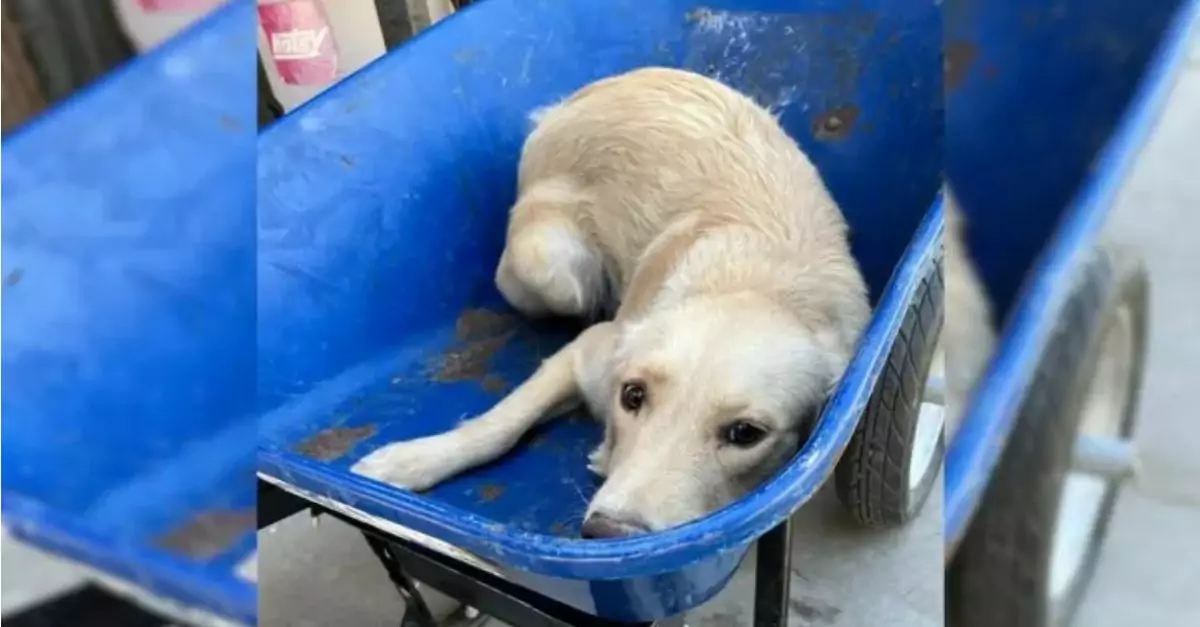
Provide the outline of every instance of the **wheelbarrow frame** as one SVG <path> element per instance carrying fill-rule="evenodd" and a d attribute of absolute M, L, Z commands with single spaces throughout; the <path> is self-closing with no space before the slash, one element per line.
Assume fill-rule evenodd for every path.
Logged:
<path fill-rule="evenodd" d="M 381 526 L 376 516 L 296 487 L 269 472 L 260 472 L 258 496 L 258 522 L 260 530 L 301 511 L 332 516 L 360 530 L 405 602 L 405 613 L 400 622 L 407 627 L 436 627 L 414 582 L 424 582 L 493 617 L 510 624 L 532 627 L 575 627 L 628 625 L 632 623 L 606 620 L 581 611 L 528 588 L 507 581 L 488 565 L 481 569 L 475 557 L 457 547 L 451 552 L 441 552 L 428 545 L 428 535 L 408 529 L 402 534 L 392 532 L 398 525 Z M 753 540 L 758 552 L 754 597 L 754 627 L 783 627 L 788 624 L 791 569 L 791 513 L 804 504 L 800 502 L 764 533 Z M 926 255 L 910 260 L 898 271 L 900 282 L 914 291 L 921 280 L 913 277 L 940 271 L 939 255 L 931 248 Z M 920 240 L 941 237 L 942 225 L 941 195 L 919 229 L 924 235 Z M 907 304 L 891 313 L 883 324 L 898 326 L 910 307 L 921 305 L 910 294 L 896 297 Z M 660 626 L 681 624 L 682 617 L 675 616 L 643 624 Z M 876 380 L 883 365 L 878 363 L 867 376 Z M 811 495 L 822 483 L 805 484 Z M 850 437 L 847 431 L 839 445 L 844 447 Z M 444 545 L 436 539 L 435 546 Z"/>
<path fill-rule="evenodd" d="M 380 526 L 378 517 L 291 485 L 276 476 L 260 472 L 258 495 L 258 523 L 260 530 L 290 516 L 308 510 L 313 516 L 328 515 L 357 528 L 371 547 L 405 603 L 405 612 L 400 621 L 406 627 L 437 627 L 419 591 L 417 582 L 426 583 L 487 616 L 497 618 L 506 623 L 526 627 L 604 627 L 635 624 L 666 626 L 683 624 L 681 615 L 646 623 L 632 623 L 607 620 L 584 612 L 530 589 L 507 580 L 488 565 L 484 566 L 466 551 L 443 552 L 431 547 L 427 535 L 407 530 L 402 534 L 392 532 L 398 525 Z M 786 627 L 790 613 L 791 547 L 791 513 L 753 541 L 757 549 L 754 592 L 754 627 Z M 919 259 L 909 259 L 898 278 L 914 290 L 921 281 L 907 275 L 941 274 L 940 253 L 932 249 Z M 943 225 L 941 195 L 923 222 L 924 239 L 940 237 Z M 922 306 L 908 294 L 908 305 L 889 316 L 893 325 L 906 317 L 908 308 Z M 882 363 L 873 372 L 878 376 Z"/>
<path fill-rule="evenodd" d="M 454 556 L 466 553 L 502 567 L 515 580 L 583 608 L 606 603 L 595 614 L 628 621 L 676 616 L 702 603 L 724 585 L 751 544 L 784 523 L 830 476 L 877 384 L 922 280 L 935 268 L 943 224 L 937 165 L 919 159 L 885 174 L 906 181 L 889 200 L 895 211 L 887 219 L 912 237 L 887 239 L 864 228 L 858 234 L 860 260 L 877 297 L 875 312 L 844 378 L 828 403 L 814 435 L 785 470 L 746 498 L 701 520 L 649 536 L 596 542 L 517 532 L 496 533 L 495 520 L 348 473 L 342 466 L 355 454 L 326 463 L 297 451 L 299 432 L 330 416 L 341 416 L 343 396 L 401 368 L 381 344 L 403 341 L 397 329 L 429 329 L 440 310 L 404 312 L 377 330 L 362 288 L 359 265 L 322 278 L 341 258 L 333 250 L 342 240 L 309 241 L 317 225 L 299 225 L 310 219 L 346 220 L 325 230 L 353 234 L 371 210 L 388 216 L 389 232 L 373 231 L 382 250 L 390 250 L 402 223 L 430 212 L 401 210 L 400 198 L 379 192 L 381 176 L 395 189 L 427 182 L 446 169 L 473 171 L 460 204 L 508 193 L 519 114 L 582 86 L 573 75 L 502 76 L 492 62 L 520 65 L 552 38 L 507 34 L 529 48 L 479 55 L 474 47 L 504 19 L 531 31 L 538 22 L 517 3 L 485 2 L 466 8 L 277 121 L 260 136 L 260 361 L 271 368 L 260 378 L 263 412 L 258 476 L 318 506 L 387 530 L 391 540 L 414 540 L 409 534 L 434 538 Z M 885 20 L 857 4 L 843 14 L 814 7 L 812 13 L 789 13 L 789 3 L 751 3 L 780 34 L 811 27 L 815 38 L 867 33 L 864 49 L 849 54 L 878 54 L 886 72 L 861 82 L 879 90 L 863 97 L 891 97 L 891 108 L 907 107 L 913 120 L 896 128 L 911 150 L 938 150 L 940 123 L 932 123 L 939 86 L 935 51 L 940 42 L 937 11 L 926 3 L 905 4 Z M 651 63 L 681 65 L 692 41 L 714 47 L 695 52 L 718 73 L 728 36 L 708 24 L 758 24 L 756 15 L 719 16 L 719 10 L 680 0 L 640 27 L 592 31 L 613 38 L 586 74 L 607 75 Z M 792 107 L 793 132 L 817 128 L 806 140 L 833 193 L 862 193 L 849 152 L 856 143 L 839 141 L 840 126 L 822 122 L 831 100 L 854 97 L 860 81 L 844 81 L 812 108 Z M 452 117 L 436 104 L 387 134 L 377 132 L 403 97 L 431 90 L 474 103 L 462 93 L 473 80 L 503 90 L 510 105 Z M 371 289 L 403 298 L 413 289 L 394 277 L 403 275 L 390 258 L 370 262 Z M 429 145 L 439 123 L 451 125 L 444 133 L 478 140 L 449 164 L 445 146 Z M 429 148 L 430 161 L 399 161 L 380 150 L 384 138 L 401 141 L 410 154 Z M 619 601 L 632 592 L 629 581 L 653 586 L 659 600 L 621 609 Z M 349 315 L 366 323 L 347 334 L 315 326 L 309 321 Z M 755 54 L 797 54 L 795 42 L 784 38 L 762 42 Z M 476 307 L 464 295 L 421 294 L 442 308 Z M 543 18 L 548 26 L 579 35 L 574 24 L 557 15 Z M 878 211 L 879 202 L 858 197 L 858 204 L 841 200 L 846 210 Z M 636 3 L 604 4 L 605 13 L 642 10 Z M 902 42 L 912 42 L 912 56 L 882 56 Z M 435 58 L 455 71 L 414 71 Z M 504 125 L 475 135 L 481 115 Z M 462 270 L 472 282 L 491 271 L 475 266 Z M 369 192 L 360 205 L 347 200 L 347 189 Z M 931 72 L 927 80 L 913 80 L 916 60 Z M 293 322 L 298 298 L 314 310 Z M 486 221 L 476 214 L 478 224 L 490 225 L 499 216 L 489 203 Z M 424 120 L 430 130 L 417 133 L 413 120 Z M 834 51 L 857 44 L 828 41 Z M 899 80 L 890 91 L 881 76 Z M 733 62 L 724 70 L 740 75 Z M 305 386 L 324 386 L 311 395 Z"/>
<path fill-rule="evenodd" d="M 474 556 L 456 550 L 453 555 L 442 553 L 417 539 L 408 531 L 402 536 L 372 521 L 374 517 L 260 473 L 258 485 L 258 527 L 264 529 L 289 516 L 307 511 L 314 516 L 329 515 L 359 530 L 385 570 L 404 602 L 404 612 L 399 623 L 405 627 L 438 627 L 419 590 L 418 583 L 426 583 L 467 606 L 511 625 L 526 627 L 616 627 L 636 624 L 601 619 L 501 577 L 490 568 L 476 568 Z M 757 553 L 754 581 L 754 627 L 787 627 L 790 613 L 792 535 L 790 515 L 754 541 Z M 941 235 L 941 196 L 924 221 L 927 228 Z M 928 258 L 915 269 L 941 276 L 940 254 Z M 682 615 L 639 625 L 662 627 L 683 625 Z M 923 304 L 915 300 L 907 307 L 919 307 Z"/>
<path fill-rule="evenodd" d="M 633 623 L 609 621 L 590 615 L 464 562 L 383 530 L 358 518 L 329 508 L 259 479 L 259 527 L 266 528 L 290 516 L 307 511 L 313 516 L 331 516 L 359 530 L 388 574 L 404 604 L 404 613 L 398 622 L 405 627 L 438 627 L 420 592 L 418 582 L 426 584 L 479 611 L 482 617 L 496 618 L 507 624 L 528 627 L 616 627 L 640 625 L 663 627 L 683 624 L 680 617 L 647 623 Z M 755 574 L 753 627 L 784 627 L 788 624 L 791 571 L 791 519 L 787 519 L 757 540 L 758 559 Z"/>

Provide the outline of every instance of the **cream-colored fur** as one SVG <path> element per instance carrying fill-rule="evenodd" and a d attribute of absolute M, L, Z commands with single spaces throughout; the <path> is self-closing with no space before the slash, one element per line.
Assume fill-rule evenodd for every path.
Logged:
<path fill-rule="evenodd" d="M 607 479 L 588 507 L 589 521 L 606 520 L 598 536 L 661 529 L 701 516 L 739 497 L 778 469 L 797 449 L 806 424 L 841 376 L 870 314 L 864 282 L 850 253 L 844 219 L 813 165 L 766 110 L 716 81 L 678 70 L 648 68 L 597 81 L 555 106 L 540 110 L 520 162 L 518 195 L 496 275 L 497 286 L 512 305 L 527 315 L 589 316 L 619 303 L 615 319 L 591 326 L 491 410 L 447 433 L 383 447 L 360 461 L 355 472 L 418 491 L 504 454 L 533 426 L 583 404 L 606 425 L 604 443 L 591 456 L 591 468 Z M 747 446 L 730 442 L 730 430 L 738 422 L 763 438 Z M 642 404 L 630 412 L 620 399 L 633 387 L 644 391 Z"/>
<path fill-rule="evenodd" d="M 945 353 L 947 377 L 946 383 L 947 435 L 952 436 L 956 431 L 966 404 L 980 375 L 991 357 L 995 342 L 989 304 L 963 240 L 963 216 L 948 186 L 945 191 L 945 206 L 946 226 L 944 239 L 946 283 L 945 300 L 945 317 L 942 344 Z"/>

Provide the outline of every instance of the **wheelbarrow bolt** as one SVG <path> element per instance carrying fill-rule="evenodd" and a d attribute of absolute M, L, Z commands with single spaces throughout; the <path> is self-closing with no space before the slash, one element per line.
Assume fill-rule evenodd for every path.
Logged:
<path fill-rule="evenodd" d="M 1081 435 L 1075 442 L 1073 456 L 1073 470 L 1107 479 L 1118 480 L 1130 479 L 1137 474 L 1137 458 L 1135 446 L 1128 440 L 1109 437 Z"/>
<path fill-rule="evenodd" d="M 480 613 L 478 609 L 472 606 L 464 606 L 464 616 L 468 619 L 474 619 L 478 617 Z"/>

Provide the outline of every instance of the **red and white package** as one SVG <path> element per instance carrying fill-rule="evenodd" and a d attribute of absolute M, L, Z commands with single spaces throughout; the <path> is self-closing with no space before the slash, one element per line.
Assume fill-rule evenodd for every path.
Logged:
<path fill-rule="evenodd" d="M 138 5 L 143 11 L 148 13 L 177 11 L 179 12 L 192 11 L 203 11 L 212 8 L 225 0 L 138 0 Z"/>
<path fill-rule="evenodd" d="M 287 0 L 258 6 L 259 21 L 265 33 L 272 58 L 279 75 L 287 85 L 324 85 L 334 81 L 338 72 L 338 50 L 323 7 L 318 0 Z"/>

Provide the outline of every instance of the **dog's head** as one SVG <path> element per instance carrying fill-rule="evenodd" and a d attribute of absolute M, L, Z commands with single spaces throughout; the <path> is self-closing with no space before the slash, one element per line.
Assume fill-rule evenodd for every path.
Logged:
<path fill-rule="evenodd" d="M 849 348 L 840 345 L 835 332 L 816 331 L 792 312 L 762 296 L 746 295 L 690 299 L 681 305 L 623 325 L 616 340 L 603 389 L 608 396 L 602 409 L 608 417 L 606 439 L 592 465 L 607 478 L 589 505 L 582 534 L 590 538 L 617 537 L 665 529 L 698 518 L 739 498 L 771 476 L 794 455 L 847 362 Z"/>

